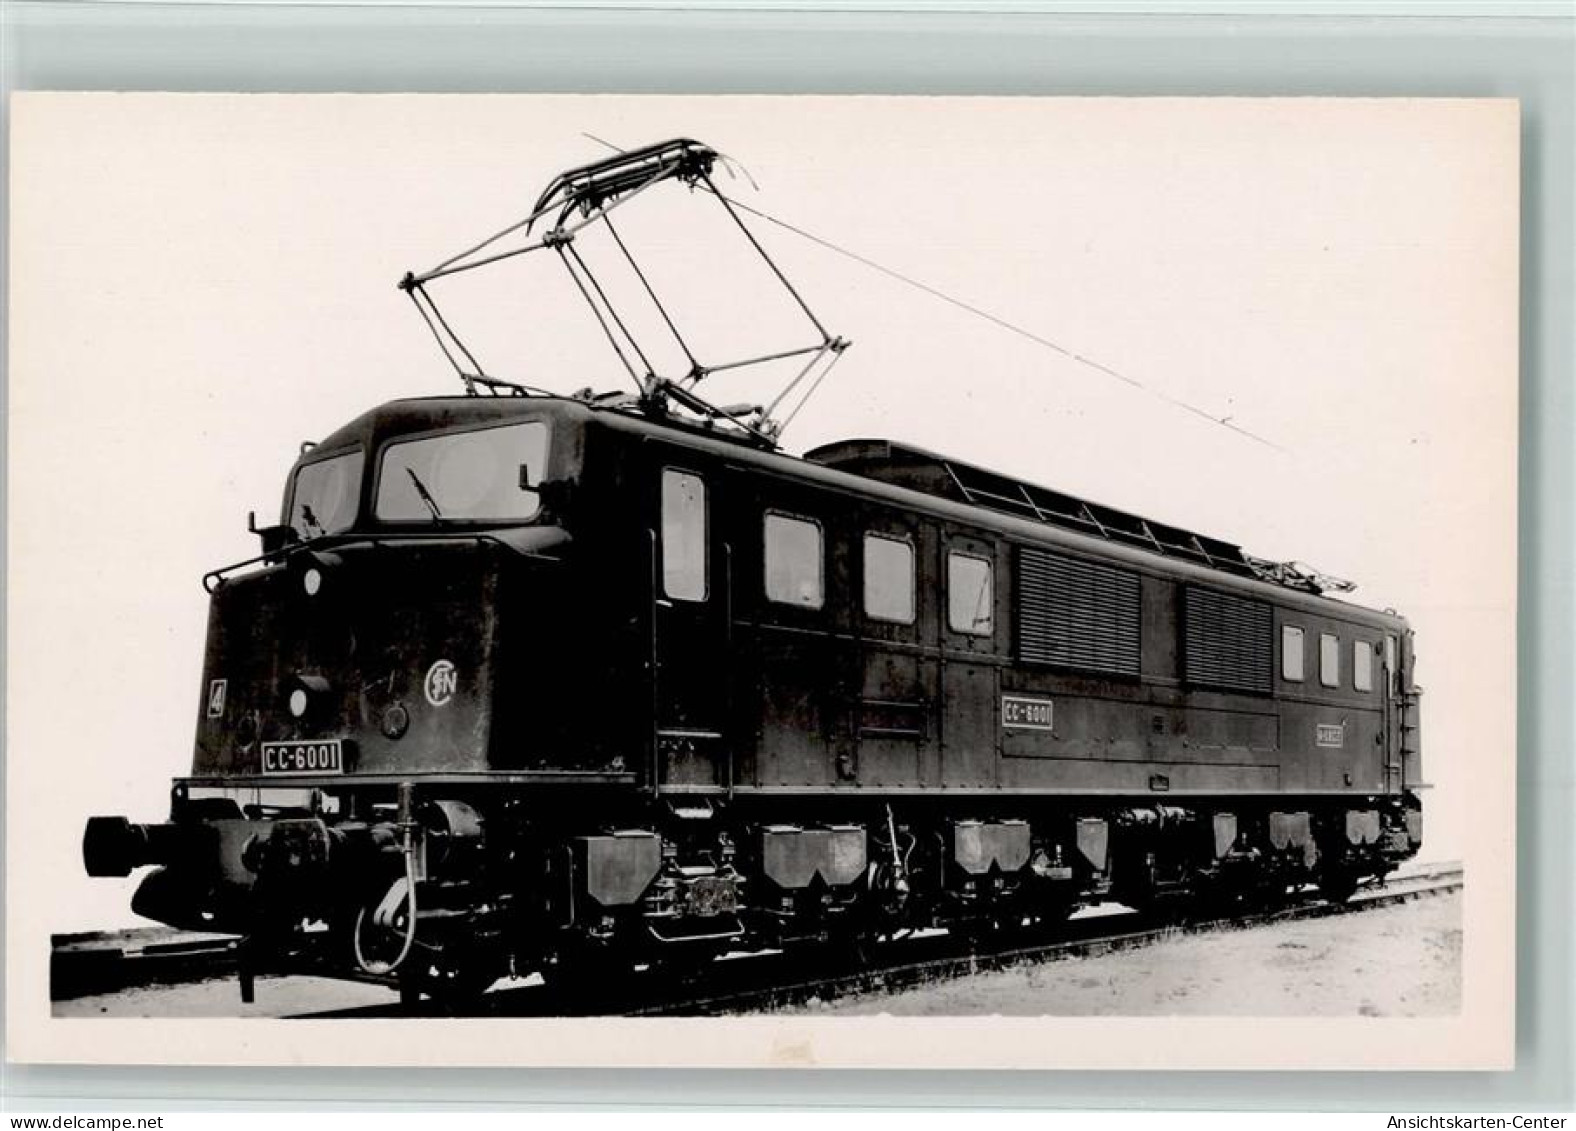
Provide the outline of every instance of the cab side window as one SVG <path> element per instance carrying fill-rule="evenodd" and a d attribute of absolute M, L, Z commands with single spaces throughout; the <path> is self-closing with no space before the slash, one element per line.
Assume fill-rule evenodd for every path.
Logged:
<path fill-rule="evenodd" d="M 1373 686 L 1372 665 L 1374 654 L 1374 646 L 1367 641 L 1359 640 L 1353 642 L 1353 685 L 1355 690 L 1362 692 L 1371 691 Z"/>
<path fill-rule="evenodd" d="M 866 533 L 863 541 L 864 611 L 871 619 L 911 625 L 915 618 L 914 550 L 912 544 L 905 540 L 890 536 Z"/>
<path fill-rule="evenodd" d="M 1304 680 L 1305 661 L 1304 646 L 1304 631 L 1300 626 L 1284 625 L 1282 631 L 1282 678 L 1287 681 L 1300 682 Z"/>
<path fill-rule="evenodd" d="M 705 483 L 699 476 L 671 468 L 663 470 L 661 485 L 661 539 L 663 591 L 670 598 L 688 601 L 704 601 L 708 595 L 707 528 L 707 503 Z"/>
<path fill-rule="evenodd" d="M 1320 684 L 1327 688 L 1338 688 L 1340 684 L 1340 649 L 1339 640 L 1336 635 L 1327 633 L 1320 636 Z"/>
<path fill-rule="evenodd" d="M 768 511 L 764 524 L 765 594 L 770 601 L 805 608 L 820 609 L 824 602 L 824 561 L 822 528 L 812 520 Z"/>
<path fill-rule="evenodd" d="M 981 557 L 954 551 L 948 554 L 948 624 L 954 632 L 977 636 L 990 636 L 993 632 L 993 612 L 994 604 L 991 562 Z"/>

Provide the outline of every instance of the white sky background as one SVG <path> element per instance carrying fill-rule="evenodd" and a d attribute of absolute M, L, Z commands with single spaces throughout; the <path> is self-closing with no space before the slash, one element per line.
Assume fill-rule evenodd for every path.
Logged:
<path fill-rule="evenodd" d="M 244 514 L 271 522 L 296 449 L 380 401 L 460 388 L 396 282 L 524 215 L 552 173 L 608 153 L 581 131 L 627 145 L 692 135 L 739 159 L 760 186 L 717 175 L 724 191 L 1274 441 L 1269 449 L 775 228 L 753 226 L 829 329 L 856 343 L 786 436 L 791 451 L 855 434 L 897 438 L 1357 580 L 1362 604 L 1398 607 L 1417 628 L 1424 698 L 1427 858 L 1466 857 L 1475 875 L 1507 880 L 1512 841 L 1517 122 L 1513 103 L 1404 101 L 703 99 L 468 97 L 21 96 L 13 102 L 8 824 L 13 950 L 48 932 L 123 924 L 133 883 L 86 879 L 78 855 L 82 818 L 97 812 L 163 819 L 168 779 L 189 769 L 206 611 L 202 572 L 256 552 Z M 493 374 L 561 390 L 618 385 L 616 363 L 556 264 L 539 259 L 432 284 L 432 293 Z M 698 204 L 676 197 L 639 221 L 640 201 L 614 217 L 662 245 L 662 277 L 699 280 L 685 307 L 696 338 L 767 350 L 804 324 L 741 302 L 733 244 L 696 243 Z M 716 399 L 747 400 L 760 389 L 717 376 Z"/>

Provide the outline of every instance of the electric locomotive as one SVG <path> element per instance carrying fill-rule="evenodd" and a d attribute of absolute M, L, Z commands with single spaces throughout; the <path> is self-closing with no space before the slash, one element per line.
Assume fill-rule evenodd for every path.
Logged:
<path fill-rule="evenodd" d="M 465 371 L 467 395 L 394 401 L 369 411 L 303 452 L 287 478 L 280 523 L 259 529 L 260 555 L 206 576 L 210 611 L 191 774 L 176 781 L 166 823 L 91 817 L 82 846 L 89 874 L 121 877 L 150 864 L 132 907 L 161 923 L 242 935 L 243 993 L 255 969 L 306 962 L 328 973 L 395 978 L 407 994 L 472 995 L 507 973 L 559 976 L 816 940 L 871 939 L 933 924 L 981 934 L 1055 920 L 1096 899 L 1151 909 L 1260 903 L 1312 882 L 1337 901 L 1417 852 L 1421 842 L 1421 752 L 1413 634 L 1404 618 L 1330 597 L 1345 584 L 1239 547 L 888 440 L 848 440 L 789 457 L 761 408 L 712 406 L 689 382 L 644 374 L 636 396 L 549 396 Z M 613 204 L 664 178 L 708 185 L 713 150 L 673 141 L 570 171 L 551 185 L 535 215 L 560 213 L 543 244 L 559 248 Z M 835 361 L 847 344 L 821 331 L 809 363 Z M 403 284 L 419 306 L 433 274 Z"/>

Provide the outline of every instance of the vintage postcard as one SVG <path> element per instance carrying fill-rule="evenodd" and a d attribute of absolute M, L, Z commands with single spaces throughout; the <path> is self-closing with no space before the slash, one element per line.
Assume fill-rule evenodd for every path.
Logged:
<path fill-rule="evenodd" d="M 1505 100 L 136 95 L 24 93 L 12 112 L 7 673 L 7 1041 L 17 1060 L 143 1063 L 1158 1068 L 1506 1068 L 1513 1059 L 1518 105 Z"/>

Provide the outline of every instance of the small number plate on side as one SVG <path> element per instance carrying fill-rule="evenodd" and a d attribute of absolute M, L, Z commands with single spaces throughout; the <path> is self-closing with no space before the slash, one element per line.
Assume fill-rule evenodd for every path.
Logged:
<path fill-rule="evenodd" d="M 261 744 L 261 762 L 263 775 L 341 774 L 343 770 L 341 742 L 337 740 L 270 742 Z"/>
<path fill-rule="evenodd" d="M 1052 700 L 1008 695 L 1003 695 L 1001 702 L 1001 716 L 1002 726 L 1007 728 L 1044 730 L 1049 731 L 1053 729 L 1053 704 Z"/>

